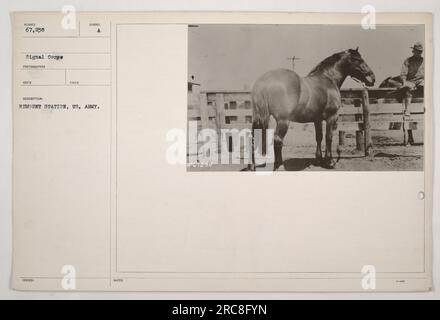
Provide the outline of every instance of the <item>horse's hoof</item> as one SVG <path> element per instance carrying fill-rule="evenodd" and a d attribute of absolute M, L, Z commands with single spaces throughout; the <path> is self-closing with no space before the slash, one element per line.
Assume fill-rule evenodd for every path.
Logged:
<path fill-rule="evenodd" d="M 273 172 L 274 171 L 285 171 L 284 168 L 284 164 L 282 163 L 278 163 L 280 164 L 274 164 Z"/>
<path fill-rule="evenodd" d="M 322 165 L 323 159 L 321 158 L 315 158 L 315 166 L 321 166 Z"/>
<path fill-rule="evenodd" d="M 273 171 L 286 171 L 285 168 L 284 164 L 280 165 L 276 170 Z"/>
<path fill-rule="evenodd" d="M 325 159 L 322 165 L 323 168 L 330 169 L 334 169 L 336 166 L 336 161 L 333 159 Z"/>

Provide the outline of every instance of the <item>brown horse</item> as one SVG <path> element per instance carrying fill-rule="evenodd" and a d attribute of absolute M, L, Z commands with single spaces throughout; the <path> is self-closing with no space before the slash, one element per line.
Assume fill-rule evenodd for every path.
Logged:
<path fill-rule="evenodd" d="M 337 124 L 337 113 L 341 105 L 340 87 L 348 75 L 370 86 L 374 85 L 375 75 L 365 62 L 356 48 L 334 54 L 321 62 L 307 76 L 303 78 L 293 71 L 284 69 L 270 71 L 261 76 L 255 83 L 252 90 L 253 119 L 252 130 L 252 163 L 247 169 L 255 171 L 255 147 L 260 148 L 255 138 L 256 130 L 261 130 L 263 138 L 261 148 L 262 154 L 266 154 L 266 132 L 271 114 L 276 121 L 276 127 L 274 135 L 274 170 L 276 170 L 283 164 L 282 151 L 283 140 L 287 132 L 290 121 L 302 123 L 314 122 L 317 146 L 316 151 L 316 158 L 319 164 L 327 168 L 334 168 L 335 162 L 332 157 L 332 136 Z M 326 145 L 324 162 L 322 161 L 321 144 L 323 136 L 321 123 L 326 120 Z"/>

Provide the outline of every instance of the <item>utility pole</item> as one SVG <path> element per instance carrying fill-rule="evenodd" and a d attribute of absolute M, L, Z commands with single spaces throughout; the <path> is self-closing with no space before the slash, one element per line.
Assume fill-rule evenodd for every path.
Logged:
<path fill-rule="evenodd" d="M 295 56 L 293 56 L 286 59 L 293 61 L 292 62 L 292 70 L 296 69 L 295 68 L 295 60 L 297 60 L 301 59 Z"/>

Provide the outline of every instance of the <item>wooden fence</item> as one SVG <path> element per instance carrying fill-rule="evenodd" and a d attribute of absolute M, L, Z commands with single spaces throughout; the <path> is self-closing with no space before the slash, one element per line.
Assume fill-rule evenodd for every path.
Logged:
<path fill-rule="evenodd" d="M 424 107 L 423 98 L 414 98 L 409 108 L 410 116 L 403 116 L 403 104 L 391 96 L 395 89 L 354 89 L 341 89 L 342 107 L 339 111 L 338 128 L 339 144 L 344 145 L 346 132 L 354 132 L 356 139 L 356 149 L 365 151 L 366 156 L 372 155 L 373 146 L 372 139 L 372 131 L 387 130 L 402 130 L 402 142 L 410 130 L 424 130 Z M 252 122 L 252 109 L 249 91 L 210 91 L 203 92 L 199 95 L 189 97 L 188 104 L 188 121 L 197 121 L 198 129 L 207 128 L 218 130 L 223 129 L 238 129 L 251 128 Z"/>

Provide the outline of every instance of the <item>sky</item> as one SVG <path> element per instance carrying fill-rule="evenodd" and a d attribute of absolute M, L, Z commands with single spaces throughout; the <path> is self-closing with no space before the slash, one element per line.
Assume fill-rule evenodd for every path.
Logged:
<path fill-rule="evenodd" d="M 412 55 L 410 47 L 417 41 L 424 43 L 424 32 L 423 25 L 396 25 L 390 26 L 378 25 L 375 30 L 365 30 L 359 25 L 200 25 L 196 27 L 190 27 L 188 37 L 188 76 L 194 75 L 194 81 L 201 84 L 200 90 L 234 90 L 251 89 L 254 82 L 260 75 L 272 69 L 283 68 L 291 69 L 291 61 L 286 58 L 295 56 L 300 58 L 295 63 L 295 71 L 302 76 L 306 76 L 312 68 L 325 58 L 335 53 L 359 46 L 359 51 L 366 62 L 376 75 L 376 87 L 388 76 L 399 75 L 403 60 Z M 342 87 L 357 87 L 360 85 L 348 78 Z"/>

